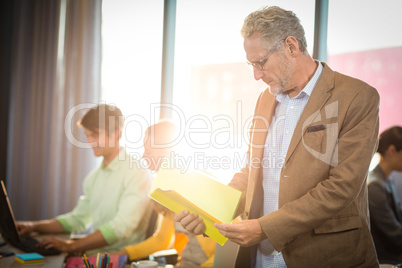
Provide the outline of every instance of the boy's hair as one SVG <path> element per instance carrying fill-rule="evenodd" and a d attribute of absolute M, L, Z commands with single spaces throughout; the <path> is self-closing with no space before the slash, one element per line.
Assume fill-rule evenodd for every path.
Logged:
<path fill-rule="evenodd" d="M 120 109 L 113 105 L 103 104 L 99 104 L 87 112 L 78 123 L 78 125 L 87 129 L 93 132 L 98 132 L 98 128 L 99 129 L 109 130 L 107 132 L 108 135 L 113 132 L 117 130 L 121 133 L 123 129 L 124 125 L 124 118 Z"/>
<path fill-rule="evenodd" d="M 381 133 L 379 139 L 379 144 L 377 150 L 377 152 L 384 156 L 389 146 L 394 145 L 397 151 L 400 151 L 402 148 L 402 127 L 398 126 L 394 126 L 394 127 L 389 128 Z"/>

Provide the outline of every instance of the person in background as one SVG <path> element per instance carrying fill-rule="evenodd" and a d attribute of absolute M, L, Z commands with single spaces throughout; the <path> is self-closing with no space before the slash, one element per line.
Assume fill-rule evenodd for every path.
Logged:
<path fill-rule="evenodd" d="M 129 260 L 134 260 L 148 257 L 152 253 L 172 247 L 172 241 L 180 256 L 180 262 L 175 266 L 182 267 L 208 267 L 212 266 L 215 243 L 212 239 L 200 235 L 196 236 L 188 232 L 179 225 L 175 225 L 173 219 L 174 213 L 168 209 L 154 201 L 152 201 L 155 210 L 158 214 L 158 225 L 154 234 L 143 242 L 127 246 L 122 250 L 115 253 L 129 256 Z M 162 120 L 147 128 L 144 135 L 144 153 L 142 158 L 146 161 L 150 170 L 157 172 L 165 163 L 166 165 L 177 152 L 178 136 L 178 130 L 176 125 L 170 120 Z"/>
<path fill-rule="evenodd" d="M 396 193 L 395 186 L 389 178 L 392 171 L 402 171 L 402 127 L 398 126 L 394 126 L 381 133 L 379 140 L 379 145 L 377 151 L 380 155 L 380 163 L 370 172 L 369 177 L 368 193 L 370 216 L 371 231 L 376 249 L 378 258 L 380 263 L 391 264 L 402 264 L 402 208 Z"/>
<path fill-rule="evenodd" d="M 225 237 L 240 246 L 236 261 L 238 267 L 379 267 L 369 227 L 367 191 L 367 177 L 370 161 L 377 147 L 379 120 L 379 96 L 375 88 L 359 80 L 333 71 L 326 63 L 315 60 L 308 54 L 305 33 L 300 21 L 293 12 L 273 6 L 260 9 L 248 15 L 243 23 L 242 33 L 246 55 L 256 80 L 261 80 L 269 86 L 258 98 L 250 131 L 250 142 L 246 166 L 234 176 L 229 185 L 243 192 L 238 214 L 242 215 L 243 220 L 233 224 L 214 224 Z M 182 211 L 175 216 L 175 220 L 181 223 L 188 231 L 198 234 L 204 233 L 205 225 L 197 214 Z"/>
<path fill-rule="evenodd" d="M 81 252 L 95 249 L 106 252 L 117 251 L 130 244 L 137 243 L 144 240 L 149 216 L 149 198 L 147 194 L 153 182 L 153 177 L 150 171 L 145 168 L 141 168 L 139 161 L 132 158 L 118 145 L 123 132 L 124 120 L 121 110 L 114 106 L 104 104 L 100 104 L 87 112 L 78 124 L 83 128 L 88 142 L 92 147 L 95 157 L 103 157 L 103 163 L 87 175 L 83 182 L 83 195 L 79 198 L 78 203 L 72 211 L 52 219 L 29 222 L 18 222 L 17 226 L 20 232 L 26 234 L 34 232 L 43 233 L 68 233 L 79 230 L 86 230 L 88 226 L 92 224 L 93 232 L 84 238 L 76 240 L 64 241 L 52 236 L 41 240 L 37 246 L 48 248 L 54 247 L 63 252 Z"/>

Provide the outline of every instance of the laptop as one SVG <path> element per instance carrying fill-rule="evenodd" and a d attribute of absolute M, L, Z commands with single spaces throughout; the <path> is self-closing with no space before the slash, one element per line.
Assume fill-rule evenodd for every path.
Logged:
<path fill-rule="evenodd" d="M 56 255 L 60 253 L 60 251 L 54 248 L 45 249 L 36 247 L 38 240 L 28 235 L 20 235 L 17 230 L 13 213 L 7 194 L 5 186 L 3 181 L 1 179 L 0 202 L 0 232 L 4 240 L 6 241 L 15 247 L 29 253 L 31 252 L 35 252 L 45 256 L 46 255 Z"/>

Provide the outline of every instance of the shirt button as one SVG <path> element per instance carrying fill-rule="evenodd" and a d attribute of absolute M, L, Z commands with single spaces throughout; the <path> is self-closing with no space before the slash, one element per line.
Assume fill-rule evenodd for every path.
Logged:
<path fill-rule="evenodd" d="M 288 134 L 289 132 L 289 130 L 286 130 L 285 133 Z"/>
<path fill-rule="evenodd" d="M 294 106 L 292 106 L 289 108 L 294 109 Z"/>

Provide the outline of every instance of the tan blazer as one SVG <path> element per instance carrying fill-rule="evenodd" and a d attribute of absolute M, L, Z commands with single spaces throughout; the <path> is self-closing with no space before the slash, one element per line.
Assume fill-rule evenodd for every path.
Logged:
<path fill-rule="evenodd" d="M 332 71 L 326 64 L 322 63 L 323 71 L 300 118 L 293 134 L 281 173 L 279 193 L 279 210 L 261 217 L 262 201 L 262 172 L 261 164 L 268 127 L 276 106 L 276 99 L 267 90 L 261 93 L 256 106 L 251 135 L 247 166 L 235 175 L 230 185 L 243 191 L 240 209 L 244 219 L 257 218 L 269 240 L 277 251 L 281 251 L 288 267 L 379 267 L 369 228 L 366 179 L 371 158 L 377 147 L 379 120 L 379 95 L 374 88 L 359 80 Z M 255 260 L 255 249 L 251 254 L 251 258 Z"/>

